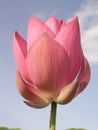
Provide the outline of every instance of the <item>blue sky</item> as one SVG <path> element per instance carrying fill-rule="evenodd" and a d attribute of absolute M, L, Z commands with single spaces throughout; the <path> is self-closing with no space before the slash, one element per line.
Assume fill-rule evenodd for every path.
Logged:
<path fill-rule="evenodd" d="M 81 37 L 82 45 L 84 53 L 88 60 L 90 64 L 92 73 L 90 82 L 87 88 L 77 97 L 70 103 L 62 106 L 58 104 L 57 117 L 57 130 L 62 130 L 73 127 L 80 128 L 82 127 L 88 130 L 98 130 L 98 101 L 97 103 L 98 95 L 98 39 L 98 0 L 52 0 L 48 1 L 44 0 L 16 0 L 18 1 L 10 0 L 0 0 L 0 60 L 0 116 L 0 126 L 13 127 L 18 127 L 24 130 L 48 130 L 50 111 L 50 106 L 43 109 L 34 109 L 27 106 L 23 103 L 23 99 L 17 90 L 15 82 L 15 76 L 16 66 L 13 54 L 13 34 L 16 29 L 26 40 L 27 38 L 27 27 L 30 16 L 35 16 L 43 21 L 47 20 L 51 16 L 55 15 L 58 19 L 62 19 L 68 21 L 76 16 L 80 17 L 79 18 L 81 33 Z"/>

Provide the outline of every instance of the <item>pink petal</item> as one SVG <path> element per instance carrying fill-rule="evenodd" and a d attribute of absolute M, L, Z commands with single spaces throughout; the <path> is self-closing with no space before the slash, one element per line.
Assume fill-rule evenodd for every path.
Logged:
<path fill-rule="evenodd" d="M 90 79 L 91 73 L 89 64 L 86 58 L 84 58 L 84 61 L 80 72 L 78 77 L 77 78 L 79 81 L 79 88 L 77 94 L 83 91 L 87 85 Z"/>
<path fill-rule="evenodd" d="M 29 106 L 35 108 L 43 108 L 49 105 L 48 103 L 42 101 L 38 102 L 25 101 L 24 102 Z"/>
<path fill-rule="evenodd" d="M 48 35 L 53 38 L 55 37 L 55 34 L 43 23 L 36 18 L 35 17 L 31 17 L 30 22 L 29 20 L 28 31 L 28 38 L 27 43 L 28 41 L 28 48 L 27 46 L 28 50 L 30 47 L 37 38 L 39 38 L 39 35 L 40 37 L 43 33 L 47 32 Z"/>
<path fill-rule="evenodd" d="M 62 87 L 68 83 L 69 77 L 69 64 L 68 57 L 63 47 L 54 40 L 47 35 L 48 34 L 43 34 L 40 38 L 35 41 L 35 42 L 31 47 L 28 53 L 27 58 L 27 63 L 28 73 L 31 80 L 38 88 L 39 89 L 45 92 L 49 93 L 49 92 L 55 96 L 55 95 Z"/>
<path fill-rule="evenodd" d="M 47 100 L 45 98 L 44 100 L 44 96 L 43 98 L 41 94 L 40 96 L 40 94 L 36 89 L 35 91 L 35 87 L 32 86 L 34 85 L 31 86 L 24 81 L 18 71 L 16 73 L 16 81 L 17 87 L 20 93 L 23 97 L 31 102 L 32 102 L 32 107 L 36 107 L 34 108 L 38 107 L 36 108 L 40 107 L 39 108 L 47 106 L 49 104 Z"/>
<path fill-rule="evenodd" d="M 62 89 L 59 95 L 56 100 L 57 103 L 62 104 L 66 104 L 70 102 L 75 96 L 78 88 L 78 85 L 79 83 L 77 79 L 76 81 L 69 84 Z"/>
<path fill-rule="evenodd" d="M 19 72 L 23 75 L 24 75 L 25 78 L 28 79 L 28 75 L 26 69 L 26 62 L 25 64 L 26 61 L 25 60 L 27 52 L 27 44 L 25 40 L 16 32 L 15 31 L 13 44 L 14 54 L 15 58 Z"/>
<path fill-rule="evenodd" d="M 60 25 L 58 20 L 54 17 L 50 17 L 46 22 L 45 24 L 53 31 L 55 35 L 59 32 L 60 28 Z"/>
<path fill-rule="evenodd" d="M 62 19 L 60 22 L 59 20 L 60 30 L 67 25 L 66 24 Z"/>
<path fill-rule="evenodd" d="M 81 92 L 84 90 L 88 83 L 90 79 L 90 73 L 91 75 L 90 68 L 90 67 L 87 60 L 86 59 L 85 57 L 83 64 L 83 65 L 79 74 L 76 80 L 64 87 L 61 91 L 59 95 L 55 101 L 60 104 L 67 104 L 68 103 Z"/>
<path fill-rule="evenodd" d="M 72 81 L 74 79 L 78 72 L 82 64 L 83 59 L 83 55 L 81 47 L 80 34 L 78 19 L 79 18 L 75 18 L 74 20 L 69 23 L 64 27 L 63 27 L 56 37 L 56 41 L 58 41 L 65 49 L 69 57 L 70 61 L 71 68 L 70 69 L 70 81 Z"/>

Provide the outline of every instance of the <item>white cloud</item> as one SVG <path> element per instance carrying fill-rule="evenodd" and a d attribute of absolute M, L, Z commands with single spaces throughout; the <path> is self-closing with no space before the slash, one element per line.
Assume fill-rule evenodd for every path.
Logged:
<path fill-rule="evenodd" d="M 83 5 L 82 4 L 80 8 L 74 15 L 74 16 L 78 16 L 79 18 L 80 26 L 82 37 L 81 36 L 82 45 L 84 52 L 86 56 L 90 63 L 97 64 L 98 64 L 98 1 L 96 0 L 92 1 L 94 0 L 87 0 Z"/>

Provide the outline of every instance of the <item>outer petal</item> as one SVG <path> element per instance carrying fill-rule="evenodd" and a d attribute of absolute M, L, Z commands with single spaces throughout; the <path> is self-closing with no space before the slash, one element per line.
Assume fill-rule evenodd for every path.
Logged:
<path fill-rule="evenodd" d="M 53 31 L 55 35 L 59 32 L 60 28 L 60 25 L 58 20 L 54 17 L 50 17 L 46 22 L 45 24 Z"/>
<path fill-rule="evenodd" d="M 21 74 L 24 75 L 25 78 L 28 79 L 28 75 L 26 69 L 26 62 L 25 64 L 26 61 L 25 60 L 27 52 L 27 44 L 25 40 L 16 32 L 15 31 L 14 37 L 13 46 L 14 50 L 14 54 L 18 69 Z"/>
<path fill-rule="evenodd" d="M 54 40 L 50 38 L 47 34 L 43 34 L 31 47 L 28 53 L 27 58 L 27 64 L 28 72 L 29 76 L 32 81 L 38 88 L 46 93 L 50 93 L 49 92 L 53 94 L 54 97 L 55 95 L 62 87 L 68 83 L 69 77 L 69 64 L 68 57 L 63 47 Z"/>
<path fill-rule="evenodd" d="M 31 102 L 32 102 L 32 107 L 39 108 L 44 107 L 48 105 L 48 101 L 42 97 L 38 91 L 34 89 L 36 88 L 32 86 L 34 85 L 31 86 L 24 81 L 18 71 L 17 70 L 16 77 L 16 81 L 17 87 L 19 91 L 23 97 Z"/>
<path fill-rule="evenodd" d="M 83 91 L 87 85 L 90 79 L 91 73 L 89 64 L 86 58 L 84 58 L 84 61 L 80 72 L 77 78 L 79 81 L 79 85 L 78 89 L 77 94 Z"/>
<path fill-rule="evenodd" d="M 43 108 L 49 105 L 48 103 L 42 101 L 38 102 L 25 101 L 24 102 L 29 106 L 35 108 Z"/>
<path fill-rule="evenodd" d="M 47 32 L 50 37 L 54 38 L 55 36 L 55 34 L 43 23 L 36 18 L 35 17 L 31 17 L 30 22 L 29 20 L 28 31 L 28 37 L 27 41 L 28 43 L 28 47 L 27 48 L 29 49 L 33 42 L 38 38 L 39 38 L 39 35 L 40 37 L 43 33 Z"/>
<path fill-rule="evenodd" d="M 61 30 L 65 25 L 66 27 L 66 24 L 63 20 L 59 21 L 60 29 Z"/>
<path fill-rule="evenodd" d="M 66 104 L 70 102 L 76 95 L 77 90 L 78 88 L 78 84 L 79 84 L 78 80 L 77 80 L 73 82 L 64 87 L 61 91 L 59 95 L 56 100 L 57 103 L 62 104 Z"/>
<path fill-rule="evenodd" d="M 70 73 L 71 74 L 70 77 L 70 81 L 72 81 L 74 79 L 78 72 L 82 64 L 83 59 L 83 55 L 81 47 L 80 36 L 80 32 L 79 27 L 78 18 L 75 18 L 74 20 L 69 23 L 64 27 L 63 27 L 56 37 L 56 41 L 58 41 L 61 45 L 62 43 L 62 45 L 65 49 L 69 57 L 70 61 L 71 68 L 69 69 L 71 70 Z"/>
<path fill-rule="evenodd" d="M 87 58 L 85 58 L 80 72 L 76 80 L 71 83 L 63 88 L 60 93 L 56 100 L 57 103 L 62 104 L 67 104 L 68 103 L 81 92 L 84 90 L 88 83 L 90 79 L 90 67 L 87 60 L 85 59 Z"/>

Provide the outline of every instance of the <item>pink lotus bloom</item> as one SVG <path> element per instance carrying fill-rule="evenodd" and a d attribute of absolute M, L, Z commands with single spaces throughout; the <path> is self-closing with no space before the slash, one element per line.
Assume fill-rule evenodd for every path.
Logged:
<path fill-rule="evenodd" d="M 14 53 L 17 66 L 16 79 L 17 87 L 22 96 L 26 99 L 25 103 L 32 107 L 37 108 L 41 108 L 46 106 L 50 103 L 54 101 L 60 104 L 67 104 L 83 90 L 84 90 L 88 83 L 90 78 L 90 68 L 87 59 L 84 57 L 81 46 L 80 33 L 79 25 L 77 17 L 70 22 L 68 23 L 63 22 L 65 21 L 60 21 L 55 18 L 56 17 L 51 17 L 44 23 L 40 21 L 36 18 L 35 17 L 31 17 L 28 26 L 28 35 L 27 42 L 16 32 L 15 31 L 14 38 Z"/>

